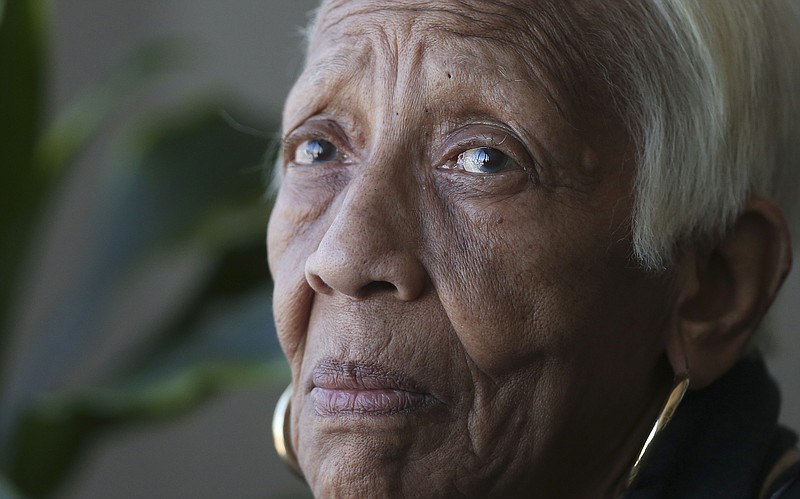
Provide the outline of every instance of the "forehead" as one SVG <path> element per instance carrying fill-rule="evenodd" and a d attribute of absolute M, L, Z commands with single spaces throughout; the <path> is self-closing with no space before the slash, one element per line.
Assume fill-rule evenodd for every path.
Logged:
<path fill-rule="evenodd" d="M 437 64 L 464 64 L 491 66 L 507 79 L 534 80 L 548 92 L 556 103 L 563 104 L 581 95 L 579 88 L 588 73 L 587 54 L 581 43 L 587 16 L 581 2 L 538 0 L 327 0 L 320 8 L 309 48 L 309 66 L 315 66 L 317 74 L 326 70 L 347 74 L 369 62 L 375 65 L 415 53 L 418 58 L 438 59 Z"/>
<path fill-rule="evenodd" d="M 499 43 L 510 49 L 515 47 L 530 51 L 532 57 L 543 58 L 545 51 L 555 51 L 574 57 L 575 41 L 582 30 L 580 26 L 586 15 L 583 2 L 568 0 L 326 0 L 320 7 L 314 32 L 314 41 L 324 38 L 331 41 L 341 38 L 369 36 L 386 29 L 397 29 L 407 36 L 427 34 L 430 41 L 444 40 L 452 37 Z M 312 50 L 318 47 L 312 42 Z"/>

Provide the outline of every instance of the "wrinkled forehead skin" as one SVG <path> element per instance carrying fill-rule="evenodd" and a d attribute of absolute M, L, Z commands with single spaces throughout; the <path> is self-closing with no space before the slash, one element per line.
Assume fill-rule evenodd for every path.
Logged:
<path fill-rule="evenodd" d="M 609 102 L 588 49 L 587 40 L 591 38 L 591 20 L 599 14 L 594 1 L 561 0 L 329 0 L 322 4 L 312 36 L 307 64 L 322 78 L 328 78 L 331 73 L 351 74 L 379 58 L 402 58 L 407 51 L 416 51 L 419 58 L 446 54 L 447 60 L 436 61 L 443 67 L 476 64 L 475 56 L 464 49 L 471 44 L 480 44 L 498 56 L 496 60 L 485 61 L 485 51 L 479 56 L 484 64 L 496 66 L 497 76 L 509 80 L 529 81 L 538 85 L 567 120 L 572 121 L 579 108 L 588 104 Z M 388 31 L 384 28 L 390 23 L 397 29 Z M 525 61 L 526 67 L 517 67 L 520 60 Z M 379 53 L 374 50 L 377 45 L 383 48 Z M 515 61 L 506 66 L 503 61 Z"/>

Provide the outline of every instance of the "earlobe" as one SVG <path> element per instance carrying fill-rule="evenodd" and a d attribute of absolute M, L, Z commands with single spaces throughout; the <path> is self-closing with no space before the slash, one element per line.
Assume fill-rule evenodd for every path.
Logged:
<path fill-rule="evenodd" d="M 676 270 L 676 297 L 667 340 L 668 356 L 676 372 L 687 371 L 693 388 L 701 388 L 711 383 L 728 371 L 741 356 L 777 293 L 791 266 L 791 246 L 787 223 L 779 208 L 772 201 L 755 197 L 749 201 L 729 232 L 711 248 L 702 252 L 695 248 L 683 253 Z"/>

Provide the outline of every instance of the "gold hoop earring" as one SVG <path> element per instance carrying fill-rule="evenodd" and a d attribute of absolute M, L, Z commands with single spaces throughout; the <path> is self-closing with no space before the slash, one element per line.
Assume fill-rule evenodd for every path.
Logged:
<path fill-rule="evenodd" d="M 292 390 L 291 384 L 284 390 L 277 403 L 273 414 L 272 425 L 272 430 L 274 446 L 278 455 L 298 477 L 303 478 L 297 459 L 291 444 L 291 422 L 290 418 Z"/>
<path fill-rule="evenodd" d="M 661 411 L 643 446 L 629 472 L 626 484 L 626 489 L 631 488 L 637 477 L 645 458 L 650 450 L 655 439 L 660 434 L 670 421 L 688 389 L 689 385 L 689 379 L 687 375 L 678 375 L 675 379 L 671 390 Z"/>

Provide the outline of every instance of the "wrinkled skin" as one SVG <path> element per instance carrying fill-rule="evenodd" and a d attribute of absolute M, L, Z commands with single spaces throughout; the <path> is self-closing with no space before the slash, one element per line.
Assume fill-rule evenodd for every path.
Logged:
<path fill-rule="evenodd" d="M 670 306 L 670 280 L 641 272 L 631 260 L 630 223 L 634 171 L 632 146 L 617 116 L 604 106 L 603 85 L 563 72 L 556 40 L 521 31 L 547 15 L 547 6 L 520 13 L 511 2 L 336 1 L 325 4 L 312 41 L 307 66 L 289 97 L 284 114 L 283 180 L 268 231 L 269 264 L 275 280 L 274 307 L 279 336 L 293 373 L 292 443 L 306 478 L 317 497 L 597 497 L 617 491 L 655 416 L 672 374 L 663 353 Z M 368 376 L 398 380 L 416 401 L 393 411 L 334 411 L 318 398 L 318 375 L 332 366 L 346 366 L 333 378 Z M 510 158 L 496 172 L 468 172 L 458 158 L 484 146 Z M 565 91 L 564 81 L 580 92 Z"/>

